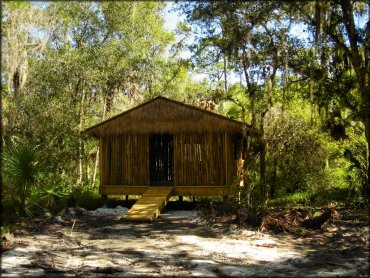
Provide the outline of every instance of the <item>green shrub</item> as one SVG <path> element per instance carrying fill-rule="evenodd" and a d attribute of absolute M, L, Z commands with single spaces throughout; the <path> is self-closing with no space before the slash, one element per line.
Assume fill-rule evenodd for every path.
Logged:
<path fill-rule="evenodd" d="M 14 225 L 12 226 L 1 226 L 0 228 L 0 232 L 1 238 L 4 234 L 8 234 L 14 232 L 18 227 Z"/>
<path fill-rule="evenodd" d="M 39 186 L 30 199 L 31 203 L 32 203 L 34 208 L 40 213 L 44 215 L 48 215 L 53 214 L 58 212 L 67 206 L 67 204 L 69 193 L 68 187 L 66 188 L 65 186 L 57 184 L 55 185 L 50 181 L 44 186 Z"/>
<path fill-rule="evenodd" d="M 313 187 L 321 188 L 325 188 L 326 184 L 325 167 L 325 161 L 327 153 L 322 141 L 320 134 L 316 128 L 312 128 L 309 123 L 303 120 L 286 113 L 284 117 L 277 116 L 276 118 L 271 119 L 266 129 L 266 138 L 269 148 L 268 158 L 267 162 L 268 168 L 268 183 L 275 188 L 274 192 L 283 197 L 287 193 L 303 192 Z M 271 178 L 275 175 L 275 179 Z"/>
<path fill-rule="evenodd" d="M 68 203 L 67 201 L 68 206 L 76 206 L 91 210 L 101 207 L 101 196 L 98 191 L 98 189 L 91 189 L 90 187 L 86 186 L 81 186 L 79 187 L 74 187 L 68 198 Z"/>
<path fill-rule="evenodd" d="M 270 200 L 270 206 L 283 207 L 288 207 L 294 205 L 294 206 L 301 205 L 310 205 L 311 203 L 311 196 L 309 192 L 297 192 L 295 193 L 289 194 Z"/>
<path fill-rule="evenodd" d="M 3 179 L 5 188 L 4 193 L 9 195 L 6 198 L 15 204 L 15 210 L 25 214 L 28 210 L 27 207 L 30 196 L 37 183 L 37 178 L 43 171 L 42 159 L 36 149 L 36 147 L 33 147 L 19 140 L 16 140 L 4 148 L 3 157 Z"/>

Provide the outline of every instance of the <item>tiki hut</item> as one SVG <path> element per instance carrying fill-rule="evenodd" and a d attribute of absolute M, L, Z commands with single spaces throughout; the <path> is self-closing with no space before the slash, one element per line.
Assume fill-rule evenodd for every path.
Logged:
<path fill-rule="evenodd" d="M 243 123 L 215 113 L 176 101 L 159 96 L 142 104 L 87 129 L 85 133 L 99 139 L 100 147 L 100 194 L 105 195 L 142 195 L 148 188 L 153 187 L 167 186 L 172 188 L 171 195 L 210 196 L 226 196 L 230 193 L 229 186 L 233 182 L 236 175 L 237 160 L 241 158 L 241 140 L 243 132 L 253 136 L 253 131 Z"/>

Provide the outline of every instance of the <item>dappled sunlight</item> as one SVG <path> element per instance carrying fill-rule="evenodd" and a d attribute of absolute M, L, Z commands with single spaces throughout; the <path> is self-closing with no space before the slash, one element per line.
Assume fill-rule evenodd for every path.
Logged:
<path fill-rule="evenodd" d="M 6 251 L 6 256 L 2 256 L 1 264 L 3 269 L 5 269 L 10 268 L 16 264 L 20 265 L 30 263 L 31 252 L 39 251 L 42 250 L 34 246 L 28 246 L 27 248 L 19 247 L 16 248 L 7 252 Z"/>
<path fill-rule="evenodd" d="M 93 276 L 99 274 L 107 274 L 120 277 L 145 276 L 180 276 L 208 277 L 227 276 L 231 277 L 252 276 L 281 276 L 296 277 L 303 273 L 307 276 L 333 277 L 340 276 L 360 276 L 366 273 L 367 254 L 363 248 L 340 245 L 347 247 L 341 249 L 333 245 L 314 244 L 306 238 L 297 238 L 282 234 L 275 236 L 248 229 L 234 229 L 227 232 L 208 224 L 194 211 L 164 211 L 157 221 L 145 223 L 134 222 L 123 222 L 114 216 L 94 217 L 88 215 L 78 218 L 64 218 L 64 222 L 44 224 L 42 231 L 17 238 L 21 247 L 17 247 L 2 254 L 2 274 L 15 277 L 21 275 L 47 275 L 51 274 Z M 71 226 L 75 220 L 75 227 L 71 234 Z M 329 235 L 322 233 L 317 240 Z M 363 229 L 360 233 L 369 230 Z"/>
<path fill-rule="evenodd" d="M 175 237 L 181 244 L 194 245 L 197 250 L 193 254 L 198 255 L 204 254 L 204 251 L 221 255 L 226 258 L 239 259 L 243 259 L 250 263 L 257 261 L 276 262 L 282 261 L 291 258 L 292 258 L 304 255 L 291 249 L 283 249 L 282 245 L 271 239 L 260 239 L 255 241 L 253 240 L 247 240 L 229 239 L 226 237 L 219 239 L 202 238 L 194 235 L 184 235 Z M 267 245 L 268 247 L 264 247 L 263 245 Z M 273 245 L 276 247 L 269 247 Z"/>

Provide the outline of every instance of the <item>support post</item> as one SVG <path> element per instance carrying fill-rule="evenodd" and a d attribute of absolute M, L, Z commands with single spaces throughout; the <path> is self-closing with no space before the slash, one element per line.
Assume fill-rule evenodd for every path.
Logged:
<path fill-rule="evenodd" d="M 177 197 L 179 197 L 179 202 L 183 202 L 183 196 L 181 195 Z"/>
<path fill-rule="evenodd" d="M 107 207 L 107 195 L 103 195 L 102 193 L 101 198 L 102 207 L 105 208 Z"/>
<path fill-rule="evenodd" d="M 129 199 L 129 195 L 126 195 L 126 203 Z"/>
<path fill-rule="evenodd" d="M 224 135 L 224 148 L 225 164 L 225 185 L 228 186 L 228 157 L 227 158 L 228 154 L 227 149 L 228 148 L 227 135 L 225 130 Z"/>

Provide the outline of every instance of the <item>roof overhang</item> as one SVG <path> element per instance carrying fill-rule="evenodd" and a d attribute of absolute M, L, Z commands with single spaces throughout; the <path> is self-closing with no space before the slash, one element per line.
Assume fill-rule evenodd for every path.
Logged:
<path fill-rule="evenodd" d="M 259 132 L 242 122 L 231 119 L 213 112 L 180 102 L 160 96 L 158 96 L 133 108 L 86 129 L 82 132 L 90 136 L 99 137 L 111 136 L 125 134 L 172 133 L 170 134 L 187 133 L 224 132 L 235 134 L 244 134 L 254 136 L 258 136 Z"/>

